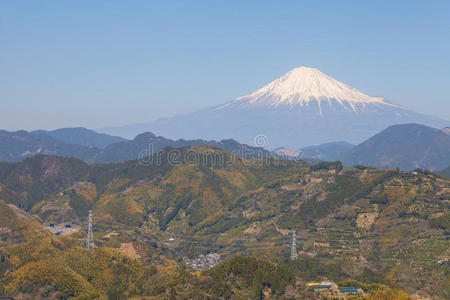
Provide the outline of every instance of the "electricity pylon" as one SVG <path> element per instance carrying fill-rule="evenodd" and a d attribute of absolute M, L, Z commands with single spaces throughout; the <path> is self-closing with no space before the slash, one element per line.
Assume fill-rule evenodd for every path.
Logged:
<path fill-rule="evenodd" d="M 93 234 L 92 229 L 92 210 L 89 210 L 89 221 L 87 237 L 86 242 L 86 248 L 90 249 L 94 249 L 95 247 Z"/>
<path fill-rule="evenodd" d="M 295 231 L 293 231 L 292 242 L 291 254 L 290 258 L 291 260 L 295 260 L 297 257 L 297 252 L 296 239 L 296 235 Z"/>

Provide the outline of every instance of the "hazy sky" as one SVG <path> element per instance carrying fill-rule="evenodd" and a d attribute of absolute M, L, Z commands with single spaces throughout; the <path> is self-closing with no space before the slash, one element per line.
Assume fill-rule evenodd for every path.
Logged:
<path fill-rule="evenodd" d="M 92 1 L 34 1 L 0 0 L 0 129 L 48 129 L 72 126 L 98 127 L 142 122 L 217 105 L 251 92 L 295 67 L 303 65 L 313 67 L 372 96 L 383 96 L 387 100 L 418 111 L 450 120 L 450 1 L 229 1 Z"/>

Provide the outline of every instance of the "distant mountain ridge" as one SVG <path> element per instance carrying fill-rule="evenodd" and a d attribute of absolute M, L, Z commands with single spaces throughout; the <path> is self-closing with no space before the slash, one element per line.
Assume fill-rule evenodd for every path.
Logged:
<path fill-rule="evenodd" d="M 386 129 L 362 143 L 343 155 L 342 159 L 344 164 L 349 165 L 354 165 L 358 164 L 382 168 L 393 167 L 397 167 L 404 170 L 411 170 L 415 168 L 422 168 L 437 171 L 442 169 L 450 165 L 450 136 L 446 134 L 441 130 L 418 124 L 405 124 L 401 125 L 395 125 Z"/>
<path fill-rule="evenodd" d="M 267 157 L 272 155 L 270 152 L 262 148 L 254 147 L 242 144 L 232 139 L 223 140 L 219 142 L 215 141 L 195 140 L 173 140 L 158 136 L 150 132 L 146 132 L 136 136 L 133 140 L 121 142 L 110 145 L 98 152 L 92 160 L 98 163 L 104 163 L 117 162 L 131 160 L 158 152 L 167 147 L 179 148 L 193 146 L 198 146 L 202 145 L 211 146 L 227 151 L 246 158 Z"/>
<path fill-rule="evenodd" d="M 347 166 L 362 165 L 381 168 L 399 168 L 405 170 L 411 170 L 417 168 L 428 169 L 433 171 L 448 172 L 448 170 L 439 171 L 450 165 L 450 137 L 448 127 L 441 130 L 418 124 L 404 124 L 391 126 L 358 145 L 353 145 L 346 142 L 334 142 L 313 146 L 304 147 L 295 152 L 291 152 L 305 160 L 320 161 L 340 161 Z M 283 148 L 283 153 L 290 152 Z"/>
<path fill-rule="evenodd" d="M 441 130 L 418 124 L 403 124 L 391 126 L 358 145 L 353 145 L 346 142 L 332 142 L 314 146 L 310 146 L 302 148 L 297 151 L 291 151 L 287 149 L 277 149 L 276 153 L 282 156 L 296 156 L 311 162 L 324 161 L 340 161 L 347 166 L 362 165 L 381 168 L 399 168 L 405 170 L 411 170 L 417 168 L 428 169 L 434 171 L 439 171 L 440 174 L 450 176 L 448 169 L 442 170 L 450 164 L 450 136 L 446 127 Z"/>
<path fill-rule="evenodd" d="M 117 136 L 112 136 L 105 134 L 96 132 L 92 130 L 81 127 L 74 128 L 63 128 L 50 131 L 43 130 L 39 130 L 33 131 L 31 133 L 51 136 L 55 139 L 71 144 L 81 146 L 93 148 L 104 148 L 109 145 L 114 143 L 119 142 L 125 141 L 125 139 Z"/>
<path fill-rule="evenodd" d="M 22 131 L 14 132 L 0 131 L 0 161 L 16 162 L 35 155 L 48 155 L 78 158 L 89 163 L 106 163 L 127 161 L 145 157 L 162 150 L 167 147 L 178 148 L 203 145 L 215 147 L 238 155 L 244 158 L 277 157 L 284 159 L 304 159 L 309 162 L 330 161 L 341 160 L 346 166 L 352 166 L 357 164 L 383 168 L 396 167 L 406 170 L 420 168 L 438 171 L 450 165 L 450 136 L 444 131 L 417 124 L 404 124 L 392 126 L 356 146 L 346 142 L 334 142 L 305 147 L 294 151 L 284 148 L 280 148 L 273 152 L 259 147 L 254 147 L 242 144 L 232 139 L 226 139 L 219 141 L 209 141 L 200 139 L 190 140 L 173 140 L 148 132 L 140 134 L 132 140 L 124 140 L 110 144 L 102 149 L 71 144 L 54 138 L 46 134 Z M 71 133 L 66 139 L 71 138 Z M 104 135 L 98 135 L 103 139 Z"/>
<path fill-rule="evenodd" d="M 108 145 L 103 149 L 92 147 L 82 146 L 65 142 L 68 140 L 73 140 L 80 144 L 90 144 L 105 145 L 108 141 L 110 142 L 118 138 L 94 132 L 90 130 L 77 128 L 78 129 L 69 129 L 57 130 L 55 136 L 62 136 L 63 141 L 41 131 L 34 133 L 23 131 L 12 132 L 4 131 L 0 131 L 0 161 L 11 162 L 18 162 L 26 158 L 36 155 L 47 155 L 77 158 L 89 163 L 105 163 L 118 162 L 137 159 L 137 158 L 150 155 L 167 147 L 179 148 L 182 147 L 205 145 L 216 147 L 228 151 L 245 158 L 266 157 L 274 155 L 271 152 L 262 148 L 245 145 L 231 139 L 219 141 L 193 140 L 173 140 L 162 137 L 149 132 L 143 133 L 130 141 L 121 139 L 117 142 L 112 143 Z M 78 133 L 83 133 L 80 135 L 74 134 L 74 130 Z M 95 142 L 95 137 L 99 137 L 99 141 Z"/>
<path fill-rule="evenodd" d="M 34 134 L 23 130 L 14 132 L 0 131 L 0 161 L 17 162 L 29 157 L 40 154 L 45 155 L 50 155 L 68 157 L 76 157 L 86 161 L 98 151 L 96 149 L 70 144 L 56 139 L 48 135 Z"/>
<path fill-rule="evenodd" d="M 299 149 L 303 158 L 307 158 L 316 159 L 324 161 L 334 161 L 341 160 L 343 155 L 355 147 L 355 145 L 345 142 L 332 142 L 314 146 L 310 146 Z"/>

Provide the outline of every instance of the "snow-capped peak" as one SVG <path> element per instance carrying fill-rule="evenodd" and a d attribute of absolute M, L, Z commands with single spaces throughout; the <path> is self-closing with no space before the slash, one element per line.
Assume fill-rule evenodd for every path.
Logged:
<path fill-rule="evenodd" d="M 329 102 L 333 100 L 346 107 L 350 107 L 355 110 L 355 104 L 389 104 L 379 97 L 371 97 L 323 73 L 316 69 L 302 66 L 294 69 L 283 75 L 279 78 L 250 94 L 236 99 L 219 108 L 220 109 L 233 104 L 242 105 L 248 105 L 269 106 L 276 107 L 282 105 L 288 105 L 292 107 L 298 105 L 302 106 L 308 104 L 313 101 L 317 102 L 320 108 L 320 102 L 325 101 Z"/>

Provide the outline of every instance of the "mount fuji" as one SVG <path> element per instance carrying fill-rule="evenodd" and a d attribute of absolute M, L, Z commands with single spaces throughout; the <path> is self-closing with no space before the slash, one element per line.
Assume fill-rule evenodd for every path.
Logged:
<path fill-rule="evenodd" d="M 380 97 L 371 97 L 313 68 L 298 67 L 252 93 L 218 106 L 188 114 L 157 120 L 150 123 L 104 128 L 102 132 L 129 137 L 148 130 L 170 138 L 188 138 L 219 139 L 232 138 L 247 144 L 254 144 L 255 137 L 265 136 L 263 142 L 257 140 L 257 145 L 273 149 L 280 147 L 288 147 L 294 149 L 304 146 L 342 140 L 356 144 L 361 142 L 391 125 L 406 123 L 419 123 L 433 127 L 442 128 L 449 125 L 449 122 L 433 117 L 421 114 L 388 102 Z"/>

